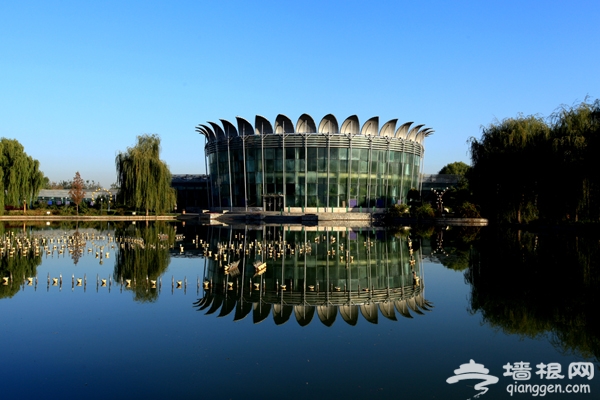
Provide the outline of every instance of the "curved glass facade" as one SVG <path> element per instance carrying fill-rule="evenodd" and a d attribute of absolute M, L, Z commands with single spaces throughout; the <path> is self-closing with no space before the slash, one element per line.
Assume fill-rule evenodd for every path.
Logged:
<path fill-rule="evenodd" d="M 395 130 L 396 120 L 389 121 L 379 130 L 377 117 L 369 119 L 359 131 L 357 116 L 348 117 L 339 130 L 336 119 L 331 115 L 325 116 L 317 128 L 311 117 L 305 114 L 298 120 L 295 130 L 288 117 L 278 115 L 274 127 L 263 117 L 257 116 L 254 127 L 244 119 L 238 118 L 238 128 L 222 119 L 223 127 L 213 123 L 198 126 L 197 131 L 205 135 L 207 139 L 205 150 L 211 181 L 211 208 L 261 208 L 266 211 L 319 208 L 325 211 L 330 211 L 360 207 L 388 207 L 393 204 L 405 202 L 409 189 L 418 187 L 424 149 L 422 139 L 432 133 L 432 129 L 423 129 L 421 124 L 409 130 L 411 123 L 404 124 Z"/>

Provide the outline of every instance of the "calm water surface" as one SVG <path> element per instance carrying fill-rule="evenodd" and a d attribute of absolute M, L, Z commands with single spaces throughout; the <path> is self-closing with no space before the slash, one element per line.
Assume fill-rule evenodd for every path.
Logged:
<path fill-rule="evenodd" d="M 387 232 L 382 230 L 314 227 L 214 227 L 159 224 L 146 227 L 129 223 L 82 226 L 25 226 L 4 228 L 1 274 L 9 278 L 5 285 L 0 284 L 0 325 L 2 398 L 224 398 L 433 398 L 468 399 L 482 392 L 474 387 L 488 376 L 499 378 L 480 399 L 531 398 L 534 393 L 515 393 L 519 384 L 540 387 L 547 384 L 586 385 L 591 394 L 545 394 L 551 398 L 600 398 L 598 383 L 598 331 L 594 323 L 597 298 L 597 239 L 506 232 L 434 231 Z M 479 379 L 463 379 L 453 384 L 446 383 L 460 366 L 474 360 Z M 518 374 L 505 376 L 507 363 L 518 373 L 518 362 L 529 363 L 530 379 L 515 379 Z M 538 375 L 540 363 L 561 369 L 556 380 Z M 569 380 L 569 366 L 580 372 Z M 17 249 L 30 239 L 30 250 Z"/>

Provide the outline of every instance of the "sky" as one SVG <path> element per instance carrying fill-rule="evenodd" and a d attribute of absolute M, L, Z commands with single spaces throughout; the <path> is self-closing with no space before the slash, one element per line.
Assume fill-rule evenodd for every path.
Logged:
<path fill-rule="evenodd" d="M 278 114 L 288 115 L 294 122 L 305 112 L 317 122 L 331 112 L 340 123 L 355 113 L 361 123 L 377 115 L 381 124 L 396 117 L 399 124 L 410 121 L 436 130 L 425 141 L 424 173 L 436 173 L 446 164 L 460 160 L 469 164 L 468 139 L 480 138 L 483 126 L 521 114 L 547 117 L 561 106 L 570 106 L 600 97 L 600 23 L 600 1 L 493 1 L 323 1 L 126 1 L 34 1 L 0 1 L 0 137 L 19 140 L 27 154 L 40 161 L 40 168 L 51 181 L 71 180 L 78 170 L 84 180 L 93 180 L 107 187 L 116 180 L 115 156 L 135 145 L 138 134 L 158 134 L 161 140 L 161 158 L 174 174 L 204 174 L 204 138 L 194 131 L 197 124 L 226 119 L 235 124 L 236 115 L 253 122 L 258 113 L 273 122 Z"/>

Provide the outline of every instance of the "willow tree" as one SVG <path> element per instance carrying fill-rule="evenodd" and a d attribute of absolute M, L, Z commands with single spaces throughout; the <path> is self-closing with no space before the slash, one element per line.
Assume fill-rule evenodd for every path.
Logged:
<path fill-rule="evenodd" d="M 527 222 L 537 219 L 539 215 L 538 204 L 539 188 L 544 185 L 539 181 L 545 177 L 549 162 L 549 127 L 543 119 L 533 116 L 516 118 L 509 118 L 484 128 L 480 140 L 470 138 L 470 149 L 472 166 L 467 175 L 477 203 L 480 204 L 484 215 L 503 222 Z"/>
<path fill-rule="evenodd" d="M 121 202 L 129 207 L 146 211 L 147 216 L 152 209 L 157 214 L 173 209 L 176 201 L 175 191 L 171 186 L 172 177 L 167 164 L 160 160 L 159 156 L 160 150 L 160 139 L 157 134 L 151 135 L 141 135 L 137 137 L 137 144 L 127 149 L 126 153 L 119 153 L 116 157 L 117 182 L 120 188 L 118 198 Z"/>
<path fill-rule="evenodd" d="M 17 140 L 2 138 L 0 141 L 0 215 L 4 210 L 5 206 L 21 207 L 27 202 L 31 203 L 36 198 L 44 183 L 44 175 L 39 169 L 39 161 L 34 159 L 26 154 L 23 147 Z"/>
<path fill-rule="evenodd" d="M 470 140 L 472 167 L 467 174 L 476 202 L 480 205 L 483 215 L 501 222 L 529 222 L 538 219 L 550 222 L 577 221 L 600 221 L 600 178 L 597 172 L 600 168 L 600 100 L 591 103 L 585 102 L 573 107 L 562 107 L 549 118 L 549 122 L 533 116 L 507 119 L 484 128 L 482 138 Z"/>
<path fill-rule="evenodd" d="M 551 172 L 556 182 L 560 182 L 561 196 L 554 196 L 551 210 L 569 220 L 575 220 L 584 219 L 597 221 L 600 217 L 600 180 L 597 175 L 600 167 L 600 160 L 598 156 L 600 149 L 600 101 L 596 100 L 593 104 L 584 102 L 574 107 L 562 107 L 551 116 L 552 126 L 552 152 L 553 160 L 552 164 L 555 168 Z"/>

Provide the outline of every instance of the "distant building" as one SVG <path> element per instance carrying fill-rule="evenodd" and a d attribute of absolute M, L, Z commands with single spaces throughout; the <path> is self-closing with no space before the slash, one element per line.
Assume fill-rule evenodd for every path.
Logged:
<path fill-rule="evenodd" d="M 461 181 L 462 177 L 461 175 L 439 174 L 424 174 L 422 177 L 422 182 L 421 191 L 424 192 L 432 190 L 443 190 L 447 188 L 452 188 L 458 186 Z"/>
<path fill-rule="evenodd" d="M 61 205 L 68 204 L 72 201 L 69 196 L 69 189 L 41 189 L 36 200 L 39 202 L 44 202 L 49 205 Z M 92 202 L 100 196 L 105 196 L 112 197 L 113 202 L 118 191 L 115 189 L 98 189 L 94 190 L 90 189 L 84 189 L 85 195 L 83 200 L 87 202 Z"/>
<path fill-rule="evenodd" d="M 411 128 L 412 122 L 403 123 L 396 130 L 397 119 L 393 119 L 380 126 L 378 117 L 370 118 L 361 127 L 357 115 L 349 116 L 340 126 L 333 114 L 325 115 L 318 125 L 309 114 L 302 114 L 295 124 L 287 117 L 281 114 L 276 117 L 274 125 L 262 116 L 256 116 L 254 126 L 243 118 L 237 117 L 237 127 L 228 121 L 221 119 L 222 126 L 214 122 L 198 125 L 196 130 L 207 138 L 205 149 L 210 177 L 209 196 L 211 209 L 245 211 L 252 209 L 271 211 L 287 210 L 299 212 L 341 212 L 366 210 L 373 207 L 384 208 L 393 204 L 406 202 L 407 193 L 412 188 L 419 188 L 424 151 L 423 140 L 434 131 L 419 124 Z"/>
<path fill-rule="evenodd" d="M 184 210 L 188 212 L 200 212 L 204 209 L 209 208 L 209 175 L 200 175 L 186 174 L 184 175 L 172 175 L 172 187 L 177 191 L 177 210 L 180 212 Z M 69 196 L 69 189 L 64 189 L 54 190 L 42 189 L 37 198 L 37 202 L 42 202 L 48 205 L 63 205 L 68 204 L 72 201 Z M 99 196 L 109 196 L 114 203 L 118 189 L 98 190 L 85 189 L 85 194 L 84 201 L 89 203 L 95 200 Z"/>

